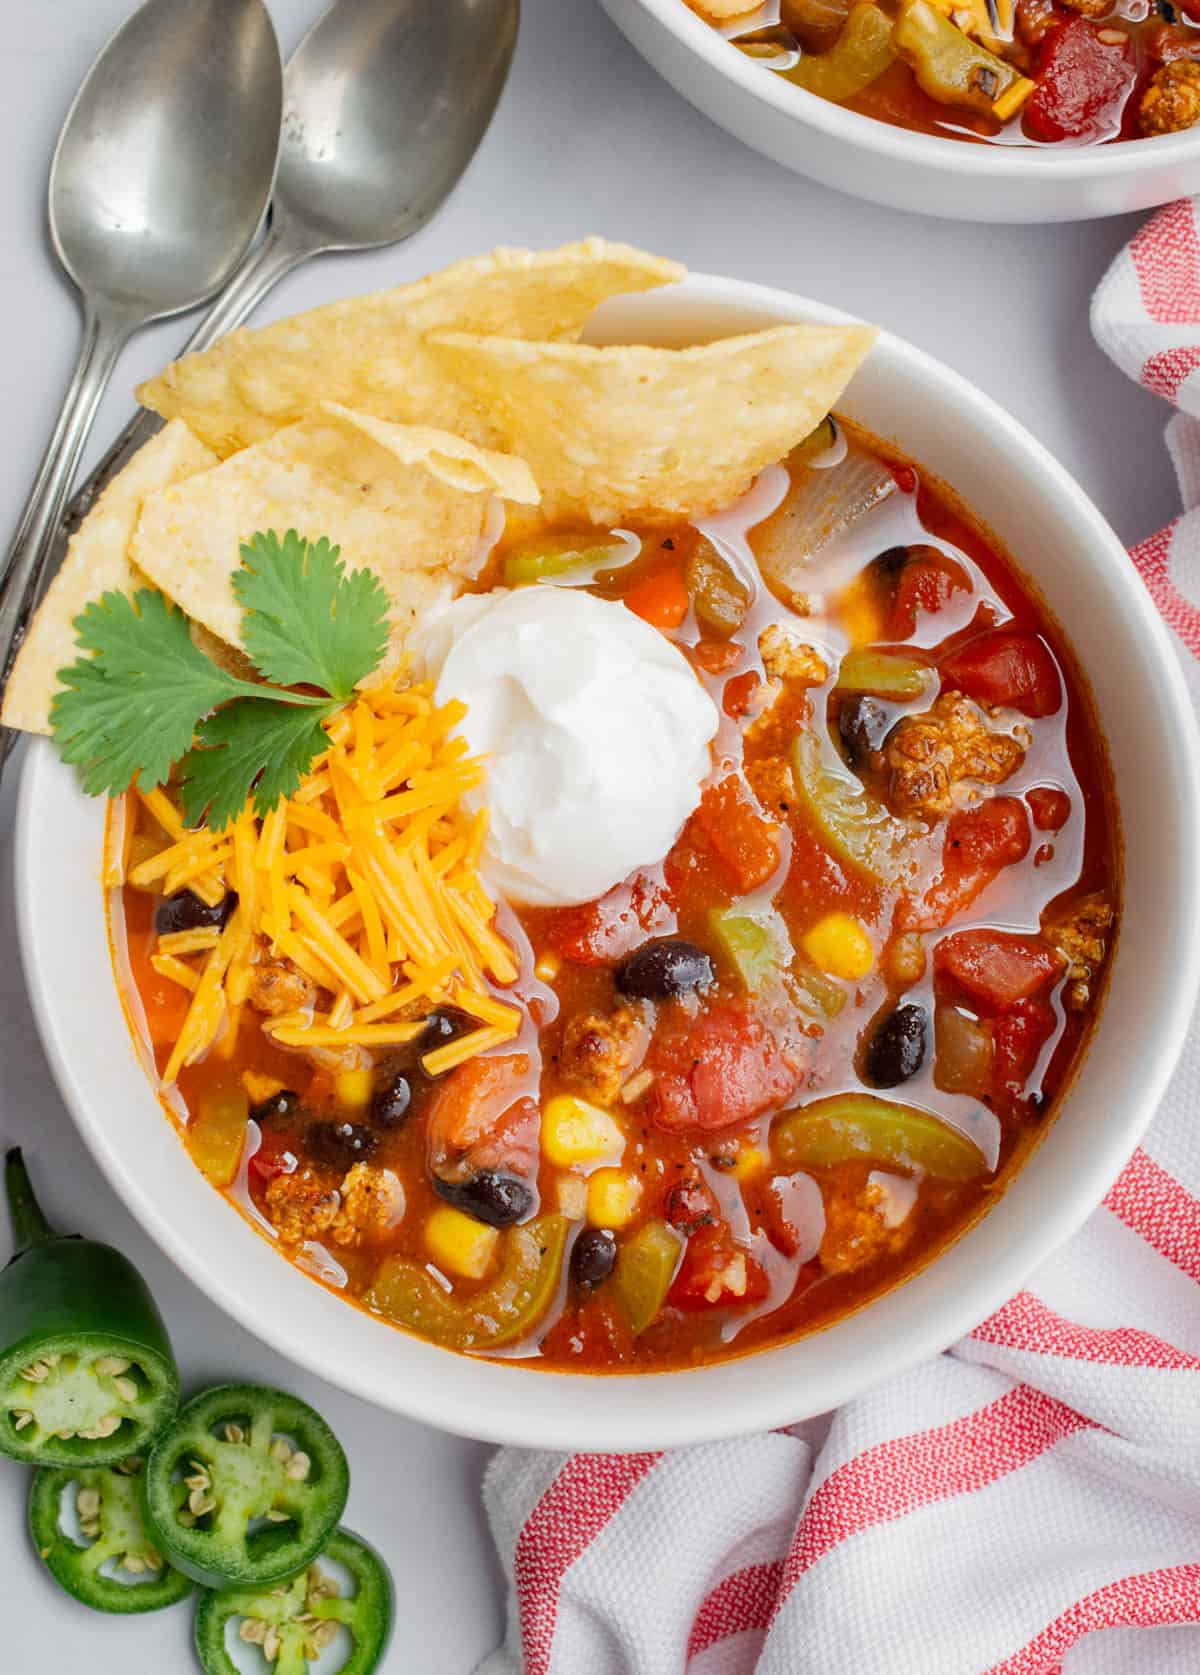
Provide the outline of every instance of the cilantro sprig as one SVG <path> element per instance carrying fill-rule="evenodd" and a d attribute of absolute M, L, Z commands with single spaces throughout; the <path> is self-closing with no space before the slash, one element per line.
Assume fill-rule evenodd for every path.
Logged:
<path fill-rule="evenodd" d="M 58 676 L 61 687 L 52 704 L 51 725 L 61 756 L 77 767 L 87 794 L 116 796 L 135 784 L 148 791 L 178 771 L 184 819 L 222 830 L 239 813 L 250 794 L 261 817 L 295 789 L 327 741 L 322 724 L 352 697 L 355 687 L 380 664 L 387 646 L 387 595 L 376 574 L 363 568 L 348 574 L 336 548 L 325 538 L 310 543 L 291 530 L 281 539 L 274 531 L 257 534 L 240 548 L 242 563 L 231 582 L 242 611 L 242 646 L 265 685 L 241 679 L 213 662 L 192 641 L 187 617 L 155 590 L 105 593 L 74 620 L 82 655 Z"/>

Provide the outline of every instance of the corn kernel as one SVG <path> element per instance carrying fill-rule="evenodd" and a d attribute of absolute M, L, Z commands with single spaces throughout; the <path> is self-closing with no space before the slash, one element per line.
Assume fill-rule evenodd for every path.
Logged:
<path fill-rule="evenodd" d="M 364 1109 L 371 1101 L 373 1090 L 373 1073 L 365 1068 L 339 1073 L 334 1080 L 334 1095 L 336 1103 L 341 1107 L 358 1110 Z"/>
<path fill-rule="evenodd" d="M 624 1148 L 624 1135 L 608 1112 L 575 1096 L 558 1094 L 549 1100 L 543 1112 L 541 1137 L 542 1149 L 550 1161 L 563 1168 L 578 1164 L 618 1160 Z"/>
<path fill-rule="evenodd" d="M 838 602 L 841 625 L 855 646 L 873 643 L 881 637 L 884 625 L 882 615 L 870 583 L 863 577 L 859 577 L 845 589 Z"/>
<path fill-rule="evenodd" d="M 744 1146 L 739 1151 L 731 1172 L 736 1179 L 743 1180 L 750 1178 L 766 1169 L 769 1162 L 768 1154 L 758 1146 Z"/>
<path fill-rule="evenodd" d="M 848 981 L 858 980 L 868 975 L 874 966 L 874 949 L 862 925 L 851 916 L 843 912 L 833 912 L 816 923 L 801 939 L 801 947 L 817 967 L 828 975 Z"/>
<path fill-rule="evenodd" d="M 284 1090 L 285 1084 L 281 1079 L 252 1070 L 244 1070 L 241 1076 L 241 1082 L 253 1107 L 262 1104 Z"/>
<path fill-rule="evenodd" d="M 435 1264 L 441 1269 L 464 1278 L 479 1279 L 484 1275 L 491 1261 L 499 1236 L 498 1229 L 486 1225 L 454 1207 L 447 1205 L 436 1208 L 426 1222 L 424 1232 L 426 1245 Z"/>
<path fill-rule="evenodd" d="M 641 1185 L 638 1178 L 615 1168 L 603 1168 L 593 1173 L 587 1182 L 587 1218 L 593 1225 L 616 1229 L 624 1226 L 632 1219 L 641 1198 Z"/>
<path fill-rule="evenodd" d="M 551 983 L 556 979 L 561 970 L 561 960 L 551 951 L 546 951 L 537 960 L 534 967 L 534 974 L 540 981 Z"/>

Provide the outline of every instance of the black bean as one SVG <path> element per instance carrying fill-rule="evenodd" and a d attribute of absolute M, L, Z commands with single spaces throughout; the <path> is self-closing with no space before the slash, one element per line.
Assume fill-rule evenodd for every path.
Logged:
<path fill-rule="evenodd" d="M 843 702 L 838 711 L 837 722 L 838 730 L 849 764 L 856 767 L 865 765 L 873 754 L 881 749 L 889 728 L 889 715 L 878 700 L 866 694 L 857 694 Z"/>
<path fill-rule="evenodd" d="M 682 939 L 667 939 L 646 944 L 626 959 L 617 969 L 615 978 L 616 988 L 630 999 L 661 1000 L 706 987 L 712 983 L 714 976 L 712 960 L 702 949 Z"/>
<path fill-rule="evenodd" d="M 371 1118 L 376 1125 L 388 1129 L 397 1127 L 409 1114 L 413 1098 L 413 1072 L 405 1066 L 390 1069 L 386 1068 L 374 1091 L 371 1108 Z"/>
<path fill-rule="evenodd" d="M 868 567 L 870 571 L 882 579 L 891 582 L 906 568 L 911 556 L 910 549 L 903 545 L 896 545 L 885 550 L 876 556 Z"/>
<path fill-rule="evenodd" d="M 163 899 L 159 904 L 155 916 L 155 931 L 159 936 L 200 928 L 224 928 L 237 905 L 238 897 L 236 892 L 230 891 L 214 906 L 207 904 L 191 891 L 186 889 Z"/>
<path fill-rule="evenodd" d="M 431 1177 L 434 1191 L 447 1202 L 489 1225 L 499 1228 L 511 1226 L 527 1216 L 533 1205 L 533 1193 L 525 1182 L 514 1176 L 490 1170 L 482 1170 L 460 1182 L 448 1181 L 435 1174 Z"/>
<path fill-rule="evenodd" d="M 323 1121 L 313 1124 L 307 1132 L 306 1139 L 309 1150 L 317 1161 L 335 1167 L 344 1168 L 369 1159 L 379 1146 L 379 1136 L 369 1127 L 348 1122 Z"/>
<path fill-rule="evenodd" d="M 922 1067 L 927 1049 L 928 1020 L 925 1010 L 917 1004 L 908 1003 L 893 1010 L 876 1029 L 867 1048 L 864 1067 L 870 1084 L 882 1088 L 892 1088 L 909 1079 Z"/>
<path fill-rule="evenodd" d="M 572 1251 L 570 1269 L 572 1281 L 580 1290 L 591 1291 L 608 1278 L 615 1264 L 617 1248 L 614 1232 L 601 1228 L 587 1228 L 578 1235 Z"/>
<path fill-rule="evenodd" d="M 442 1007 L 429 1014 L 424 1031 L 416 1043 L 418 1055 L 424 1055 L 480 1027 L 478 1021 L 465 1012 L 453 1007 Z"/>
<path fill-rule="evenodd" d="M 249 1116 L 261 1126 L 276 1128 L 289 1126 L 299 1118 L 303 1109 L 300 1096 L 290 1089 L 282 1089 L 253 1107 Z"/>

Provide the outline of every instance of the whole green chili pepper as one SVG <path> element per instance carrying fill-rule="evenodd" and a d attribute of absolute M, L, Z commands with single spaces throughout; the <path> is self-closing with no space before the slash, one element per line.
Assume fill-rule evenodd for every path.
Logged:
<path fill-rule="evenodd" d="M 165 1327 L 144 1281 L 126 1257 L 107 1245 L 53 1232 L 36 1201 L 19 1149 L 5 1157 L 5 1186 L 14 1234 L 15 1255 L 0 1275 L 0 1452 L 32 1465 L 109 1465 L 144 1450 L 173 1415 L 178 1401 L 178 1375 Z"/>

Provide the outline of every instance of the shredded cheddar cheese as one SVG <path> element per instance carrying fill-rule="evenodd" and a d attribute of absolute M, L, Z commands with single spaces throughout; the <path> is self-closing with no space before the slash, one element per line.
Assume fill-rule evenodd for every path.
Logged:
<path fill-rule="evenodd" d="M 495 926 L 496 909 L 477 873 L 487 829 L 486 810 L 470 815 L 461 805 L 465 793 L 482 782 L 484 769 L 453 730 L 465 711 L 457 702 L 435 708 L 429 686 L 407 686 L 399 675 L 390 683 L 361 695 L 327 724 L 329 747 L 297 790 L 260 820 L 251 802 L 225 831 L 186 830 L 176 805 L 163 790 L 137 794 L 167 838 L 163 847 L 128 869 L 130 884 L 171 893 L 186 886 L 212 905 L 236 891 L 237 906 L 222 930 L 203 928 L 161 936 L 150 961 L 155 972 L 192 993 L 189 1009 L 163 1074 L 168 1083 L 209 1049 L 231 1051 L 260 965 L 285 959 L 323 992 L 316 1007 L 261 1019 L 272 1042 L 292 1049 L 387 1048 L 418 1038 L 425 1014 L 451 1002 L 480 1026 L 424 1056 L 428 1071 L 438 1075 L 518 1036 L 523 1014 L 496 994 L 519 975 L 515 951 Z"/>

